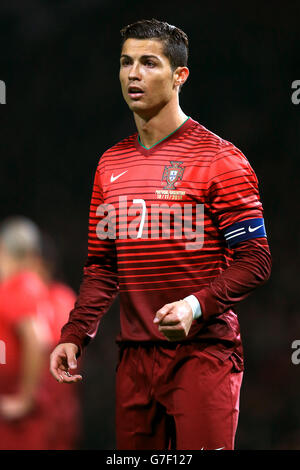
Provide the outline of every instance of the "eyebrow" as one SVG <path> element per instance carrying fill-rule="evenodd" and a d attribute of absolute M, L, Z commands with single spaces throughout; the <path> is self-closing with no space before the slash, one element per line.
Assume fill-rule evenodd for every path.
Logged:
<path fill-rule="evenodd" d="M 153 55 L 149 54 L 150 55 L 144 55 L 139 58 L 142 59 L 146 59 L 153 58 L 159 60 L 160 60 L 158 56 Z M 126 54 L 122 54 L 120 58 L 122 59 L 123 58 L 128 58 L 132 59 L 132 57 Z"/>

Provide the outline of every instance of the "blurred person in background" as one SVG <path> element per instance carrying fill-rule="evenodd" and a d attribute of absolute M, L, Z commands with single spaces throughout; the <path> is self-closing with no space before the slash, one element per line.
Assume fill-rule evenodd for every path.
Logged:
<path fill-rule="evenodd" d="M 0 225 L 0 271 L 1 275 L 0 294 L 0 339 L 5 343 L 5 364 L 0 364 L 0 449 L 44 450 L 49 449 L 73 449 L 77 441 L 79 425 L 78 420 L 78 402 L 76 389 L 65 388 L 58 398 L 56 383 L 51 380 L 46 359 L 51 349 L 58 339 L 58 332 L 65 321 L 69 311 L 74 303 L 75 295 L 71 289 L 53 279 L 54 261 L 50 259 L 54 254 L 53 247 L 50 251 L 49 237 L 43 236 L 35 223 L 24 217 L 10 217 Z"/>
<path fill-rule="evenodd" d="M 48 288 L 39 275 L 41 251 L 41 238 L 39 229 L 32 221 L 23 217 L 11 217 L 2 223 L 0 229 L 0 273 L 1 277 L 0 292 L 0 338 L 4 341 L 6 349 L 6 363 L 0 366 L 0 449 L 47 449 L 47 424 L 45 420 L 45 394 L 41 386 L 47 351 L 50 343 L 49 330 L 46 317 L 49 313 Z"/>

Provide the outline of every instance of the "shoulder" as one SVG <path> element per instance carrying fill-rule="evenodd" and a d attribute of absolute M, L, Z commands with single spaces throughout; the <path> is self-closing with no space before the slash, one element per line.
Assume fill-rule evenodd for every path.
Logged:
<path fill-rule="evenodd" d="M 62 301 L 66 301 L 70 300 L 72 302 L 76 299 L 76 295 L 74 291 L 67 285 L 61 282 L 55 281 L 49 287 L 49 293 L 52 298 L 57 299 Z"/>
<path fill-rule="evenodd" d="M 192 124 L 187 131 L 184 136 L 185 143 L 187 143 L 190 151 L 198 158 L 204 158 L 208 167 L 214 167 L 216 163 L 220 160 L 219 164 L 220 166 L 222 160 L 227 163 L 230 162 L 234 165 L 238 163 L 241 164 L 243 163 L 248 165 L 249 163 L 242 151 L 231 142 L 212 131 L 208 129 L 203 125 L 196 121 L 192 120 Z"/>
<path fill-rule="evenodd" d="M 216 152 L 211 161 L 210 171 L 214 174 L 232 172 L 241 173 L 254 176 L 256 179 L 255 173 L 247 158 L 241 150 L 232 143 L 228 141 L 223 140 L 217 153 Z"/>
<path fill-rule="evenodd" d="M 108 161 L 114 160 L 116 158 L 120 159 L 121 158 L 131 151 L 134 150 L 134 142 L 137 136 L 137 132 L 135 132 L 135 133 L 123 139 L 106 150 L 100 157 L 98 164 L 98 168 L 105 164 Z"/>
<path fill-rule="evenodd" d="M 238 147 L 237 147 L 231 142 L 220 136 L 214 132 L 206 128 L 204 125 L 200 124 L 196 121 L 194 121 L 196 125 L 193 127 L 192 132 L 193 135 L 197 140 L 200 146 L 204 149 L 210 150 L 213 159 L 217 159 L 219 156 L 223 156 L 226 154 L 227 156 L 234 155 L 239 155 L 241 158 L 246 159 L 245 155 L 241 151 Z"/>
<path fill-rule="evenodd" d="M 7 281 L 3 287 L 1 299 L 1 303 L 7 317 L 12 323 L 26 317 L 37 313 L 38 307 L 41 303 L 47 300 L 47 287 L 35 273 L 29 271 L 25 271 L 16 275 Z"/>
<path fill-rule="evenodd" d="M 247 158 L 244 154 L 235 144 L 230 141 L 223 138 L 199 124 L 202 132 L 202 143 L 206 142 L 209 147 L 213 150 L 212 155 L 211 164 L 215 164 L 218 162 L 231 163 L 234 165 L 239 164 L 243 164 L 247 166 L 251 166 Z"/>
<path fill-rule="evenodd" d="M 194 141 L 193 145 L 197 158 L 204 157 L 206 164 L 206 177 L 208 182 L 220 177 L 238 177 L 242 175 L 247 177 L 251 176 L 256 181 L 256 176 L 254 171 L 247 158 L 241 150 L 232 142 L 218 135 L 204 126 L 195 121 L 194 121 L 196 125 L 194 125 L 190 137 L 191 141 Z"/>

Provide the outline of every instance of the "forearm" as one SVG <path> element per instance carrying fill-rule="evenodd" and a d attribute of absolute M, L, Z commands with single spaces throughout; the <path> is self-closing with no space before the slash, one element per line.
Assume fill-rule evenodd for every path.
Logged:
<path fill-rule="evenodd" d="M 40 384 L 42 372 L 46 363 L 47 357 L 47 353 L 46 344 L 43 343 L 42 336 L 42 332 L 40 333 L 39 324 L 33 319 L 27 319 L 19 325 L 19 331 L 22 355 L 21 353 L 20 381 L 19 386 L 19 394 L 25 401 L 32 402 L 34 401 L 37 390 Z"/>
<path fill-rule="evenodd" d="M 116 270 L 102 263 L 91 262 L 89 259 L 85 266 L 79 294 L 73 310 L 71 311 L 68 323 L 62 328 L 61 337 L 59 343 L 73 343 L 77 345 L 79 349 L 79 355 L 82 351 L 82 348 L 87 345 L 90 339 L 94 337 L 97 331 L 99 323 L 102 317 L 107 311 L 118 293 L 118 279 Z"/>
<path fill-rule="evenodd" d="M 271 271 L 271 256 L 268 244 L 266 238 L 257 238 L 240 243 L 235 249 L 234 256 L 234 262 L 210 283 L 210 285 L 199 291 L 193 293 L 200 303 L 201 313 L 199 320 L 208 320 L 211 316 L 221 314 L 228 309 L 233 307 L 248 296 L 252 291 L 263 284 L 269 279 Z"/>

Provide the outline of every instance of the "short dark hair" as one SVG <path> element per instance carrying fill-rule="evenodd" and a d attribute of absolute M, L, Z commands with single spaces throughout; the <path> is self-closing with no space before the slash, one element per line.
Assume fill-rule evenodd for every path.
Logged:
<path fill-rule="evenodd" d="M 163 42 L 163 53 L 168 58 L 173 71 L 180 66 L 187 66 L 188 56 L 188 36 L 180 29 L 167 23 L 155 19 L 147 20 L 143 19 L 122 28 L 120 32 L 122 37 L 121 48 L 125 41 L 130 38 L 137 39 L 157 39 Z"/>

